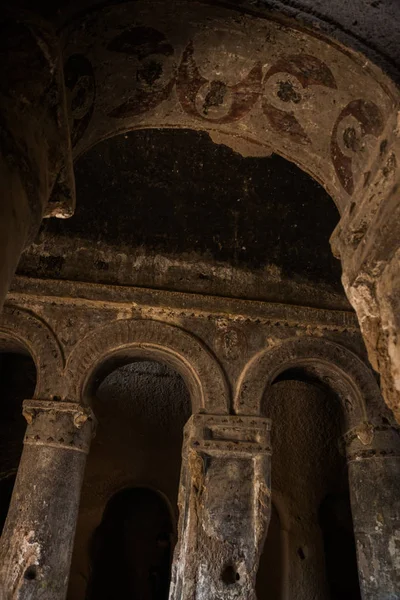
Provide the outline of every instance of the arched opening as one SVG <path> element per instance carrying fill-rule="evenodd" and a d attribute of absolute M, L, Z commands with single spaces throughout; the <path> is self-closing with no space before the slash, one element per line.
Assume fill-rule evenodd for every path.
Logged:
<path fill-rule="evenodd" d="M 170 509 L 165 500 L 159 493 L 147 488 L 128 488 L 115 494 L 109 502 L 105 510 L 102 521 L 93 536 L 91 551 L 92 570 L 86 596 L 86 600 L 108 600 L 112 598 L 137 598 L 143 600 L 167 600 L 168 598 L 174 530 Z"/>
<path fill-rule="evenodd" d="M 117 365 L 114 357 L 99 369 L 90 391 L 92 406 L 98 421 L 97 433 L 92 443 L 86 469 L 72 563 L 68 595 L 69 600 L 82 600 L 86 598 L 113 598 L 125 595 L 149 599 L 164 598 L 166 572 L 164 563 L 161 589 L 157 591 L 155 581 L 159 576 L 154 572 L 154 577 L 139 575 L 140 560 L 150 561 L 151 548 L 161 552 L 162 548 L 171 555 L 176 540 L 177 504 L 183 435 L 183 428 L 191 413 L 190 395 L 181 376 L 171 367 L 152 360 L 131 360 L 125 355 Z M 169 538 L 154 542 L 154 527 L 158 518 L 164 523 L 168 512 Z M 137 534 L 143 545 L 143 555 L 134 567 L 130 562 L 129 573 L 122 573 L 121 565 L 133 560 L 133 555 L 138 556 Z M 99 567 L 109 554 L 110 544 L 118 545 L 106 570 Z M 101 547 L 107 537 L 107 549 Z M 172 514 L 167 511 L 168 504 L 172 507 Z M 114 530 L 108 538 L 109 527 Z M 121 559 L 120 563 L 115 559 L 118 555 Z M 148 561 L 146 568 L 152 570 Z M 159 494 L 150 490 L 158 490 Z"/>
<path fill-rule="evenodd" d="M 261 559 L 258 580 L 264 589 L 274 589 L 273 596 L 263 594 L 265 598 L 279 600 L 298 596 L 301 587 L 301 598 L 314 597 L 329 600 L 336 598 L 360 598 L 355 550 L 354 534 L 352 526 L 346 461 L 339 449 L 338 441 L 342 433 L 343 415 L 340 401 L 333 390 L 315 376 L 314 368 L 311 376 L 303 368 L 291 368 L 282 373 L 265 392 L 263 402 L 264 413 L 275 423 L 272 432 L 272 446 L 274 450 L 272 465 L 272 477 L 273 493 L 277 493 L 284 503 L 287 522 L 287 534 L 286 564 L 275 557 L 276 569 L 271 571 Z M 341 558 L 337 556 L 341 544 L 345 544 L 342 555 L 348 558 L 346 576 L 341 578 L 340 588 L 335 588 L 336 580 L 340 575 Z M 329 524 L 331 518 L 337 514 L 338 519 L 346 517 L 346 530 L 333 532 Z M 267 539 L 264 553 L 273 552 L 268 548 L 271 541 Z M 277 536 L 276 527 L 273 521 L 271 536 Z M 340 503 L 336 504 L 328 499 L 340 499 Z M 275 541 L 275 549 L 280 545 Z M 259 600 L 264 598 L 259 592 Z"/>
<path fill-rule="evenodd" d="M 6 519 L 23 446 L 23 441 L 26 428 L 26 422 L 22 414 L 22 401 L 33 397 L 36 385 L 36 366 L 31 356 L 22 344 L 4 335 L 0 340 L 0 388 L 1 408 L 0 431 L 0 536 Z"/>

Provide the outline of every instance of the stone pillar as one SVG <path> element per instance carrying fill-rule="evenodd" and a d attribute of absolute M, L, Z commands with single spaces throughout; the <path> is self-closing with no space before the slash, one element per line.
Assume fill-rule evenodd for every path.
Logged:
<path fill-rule="evenodd" d="M 380 143 L 380 151 L 368 176 L 370 181 L 368 186 L 361 185 L 344 211 L 331 239 L 333 253 L 342 261 L 342 282 L 348 298 L 356 312 L 368 353 L 369 360 L 373 368 L 380 373 L 380 386 L 386 403 L 400 424 L 400 193 L 400 169 L 398 168 L 400 156 L 400 113 L 388 121 L 385 139 Z"/>
<path fill-rule="evenodd" d="M 356 542 L 360 585 L 363 600 L 398 600 L 400 592 L 400 433 L 398 428 L 383 423 L 379 425 L 363 424 L 347 433 L 345 437 L 349 474 L 352 515 Z"/>
<path fill-rule="evenodd" d="M 28 423 L 22 455 L 9 511 L 0 544 L 0 600 L 63 600 L 66 596 L 70 564 L 86 458 L 92 436 L 94 421 L 90 411 L 75 403 L 53 402 L 27 399 L 24 403 L 24 414 Z"/>
<path fill-rule="evenodd" d="M 258 417 L 218 416 L 197 414 L 192 416 L 185 428 L 179 504 L 180 512 L 179 539 L 174 559 L 170 596 L 170 600 L 209 600 L 213 598 L 221 600 L 235 599 L 256 600 L 255 583 L 259 560 L 269 523 L 271 506 L 270 474 L 271 470 L 270 420 Z"/>
<path fill-rule="evenodd" d="M 37 17 L 24 12 L 20 14 L 4 9 L 0 16 L 1 43 L 0 48 L 0 62 L 2 66 L 2 76 L 0 80 L 0 310 L 17 266 L 22 250 L 34 239 L 44 215 L 68 216 L 72 214 L 74 202 L 73 172 L 60 51 L 58 41 L 49 26 Z"/>

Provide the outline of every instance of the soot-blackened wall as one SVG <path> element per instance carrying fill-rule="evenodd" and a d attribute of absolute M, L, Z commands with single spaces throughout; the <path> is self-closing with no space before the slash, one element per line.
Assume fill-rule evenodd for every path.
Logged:
<path fill-rule="evenodd" d="M 74 216 L 66 221 L 54 219 L 45 220 L 34 244 L 23 254 L 18 271 L 23 275 L 160 288 L 340 308 L 347 307 L 340 278 L 340 262 L 332 256 L 329 238 L 339 219 L 339 214 L 332 199 L 319 184 L 293 164 L 279 156 L 261 157 L 245 157 L 224 145 L 214 143 L 206 133 L 190 130 L 153 129 L 131 132 L 102 141 L 80 157 L 75 166 L 77 206 Z"/>

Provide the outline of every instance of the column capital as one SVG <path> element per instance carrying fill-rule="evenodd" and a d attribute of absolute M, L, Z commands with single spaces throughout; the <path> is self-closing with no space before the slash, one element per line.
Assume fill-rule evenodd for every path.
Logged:
<path fill-rule="evenodd" d="M 400 428 L 392 423 L 382 424 L 376 424 L 366 421 L 360 423 L 355 427 L 349 430 L 342 438 L 348 462 L 357 461 L 374 458 L 387 458 L 395 456 L 400 456 Z"/>
<path fill-rule="evenodd" d="M 91 440 L 95 433 L 96 420 L 90 408 L 77 403 L 69 402 L 51 401 L 36 399 L 31 399 L 23 401 L 23 414 L 28 424 L 24 441 L 24 445 L 39 445 L 67 449 L 79 452 L 88 453 Z"/>
<path fill-rule="evenodd" d="M 253 416 L 217 415 L 200 414 L 195 414 L 189 420 L 185 428 L 185 438 L 190 447 L 195 451 L 214 456 L 221 456 L 225 455 L 243 457 L 258 455 L 271 455 L 271 449 L 270 438 L 271 422 L 268 418 Z"/>

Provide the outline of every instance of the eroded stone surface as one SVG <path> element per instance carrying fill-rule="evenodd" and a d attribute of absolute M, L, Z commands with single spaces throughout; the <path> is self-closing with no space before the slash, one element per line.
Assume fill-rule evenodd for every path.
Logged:
<path fill-rule="evenodd" d="M 23 451 L 9 511 L 0 542 L 0 600 L 12 600 L 34 598 L 65 599 L 81 487 L 84 469 L 93 429 L 93 417 L 89 411 L 76 404 L 35 400 L 24 402 L 24 411 L 28 424 Z"/>
<path fill-rule="evenodd" d="M 204 599 L 211 597 L 224 599 L 255 598 L 255 581 L 259 559 L 269 523 L 271 490 L 270 477 L 270 457 L 271 451 L 269 437 L 270 424 L 266 419 L 254 418 L 240 418 L 232 416 L 194 415 L 186 425 L 179 500 L 180 512 L 179 539 L 174 562 L 170 593 L 170 600 L 182 600 L 194 597 Z"/>
<path fill-rule="evenodd" d="M 381 150 L 382 160 L 381 165 L 375 165 L 375 175 L 371 185 L 371 195 L 367 194 L 353 211 L 346 211 L 334 234 L 332 241 L 335 253 L 341 258 L 343 270 L 342 281 L 349 299 L 356 311 L 368 350 L 370 362 L 376 370 L 380 372 L 383 394 L 388 405 L 399 419 L 400 396 L 399 381 L 399 347 L 398 336 L 399 314 L 400 256 L 399 251 L 400 229 L 399 174 L 396 150 L 399 146 L 399 130 L 396 123 L 391 122 L 392 127 L 386 143 L 382 144 Z"/>
<path fill-rule="evenodd" d="M 398 595 L 398 578 L 399 574 L 398 551 L 400 524 L 399 479 L 400 457 L 400 436 L 398 428 L 380 425 L 371 429 L 371 439 L 348 437 L 347 444 L 349 467 L 349 476 L 354 526 L 356 537 L 361 590 L 364 597 L 374 599 L 386 598 L 394 600 Z"/>

